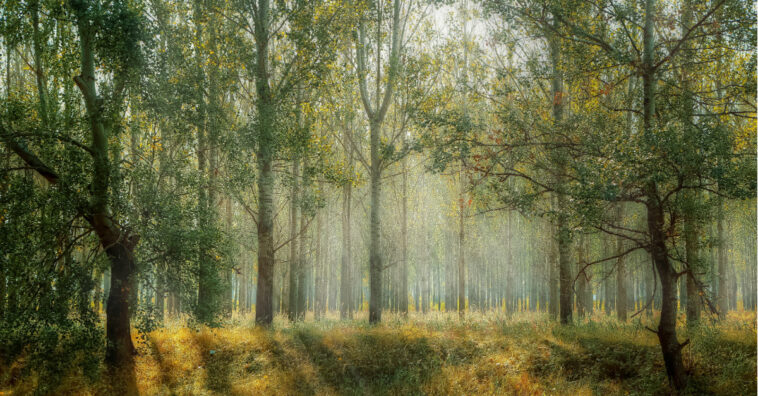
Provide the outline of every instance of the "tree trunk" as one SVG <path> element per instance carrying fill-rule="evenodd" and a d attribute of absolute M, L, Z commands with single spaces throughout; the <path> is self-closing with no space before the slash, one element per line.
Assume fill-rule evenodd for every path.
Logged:
<path fill-rule="evenodd" d="M 717 298 L 718 314 L 720 319 L 725 319 L 728 311 L 727 296 L 727 249 L 724 232 L 724 207 L 722 199 L 718 198 L 717 227 L 718 253 L 717 255 L 718 269 L 718 291 Z"/>
<path fill-rule="evenodd" d="M 621 256 L 617 259 L 616 284 L 616 303 L 617 317 L 619 321 L 626 322 L 627 318 L 627 297 L 626 270 L 625 257 Z M 622 203 L 618 203 L 617 206 L 616 221 L 619 226 L 623 226 L 624 212 L 624 207 Z M 619 236 L 616 240 L 616 250 L 617 254 L 622 254 L 624 247 L 623 238 Z"/>
<path fill-rule="evenodd" d="M 124 368 L 133 365 L 136 351 L 133 345 L 130 332 L 130 306 L 129 301 L 133 288 L 133 277 L 135 269 L 134 259 L 132 250 L 134 241 L 123 241 L 110 229 L 97 230 L 101 243 L 111 263 L 110 291 L 106 309 L 106 337 L 108 341 L 108 346 L 106 350 L 106 361 L 111 367 Z"/>
<path fill-rule="evenodd" d="M 659 198 L 656 182 L 650 179 L 645 187 L 648 230 L 650 237 L 650 243 L 649 250 L 660 278 L 662 291 L 661 314 L 657 333 L 661 347 L 668 378 L 673 388 L 678 391 L 683 390 L 687 383 L 687 375 L 684 368 L 681 351 L 684 345 L 679 343 L 676 332 L 676 320 L 677 312 L 676 289 L 677 275 L 669 259 L 664 230 L 664 212 Z M 643 35 L 643 63 L 642 67 L 643 93 L 643 120 L 644 134 L 648 135 L 653 133 L 653 119 L 655 112 L 655 90 L 656 78 L 653 66 L 654 46 L 654 27 L 655 0 L 645 0 L 645 15 Z"/>
<path fill-rule="evenodd" d="M 463 163 L 461 163 L 459 174 L 460 189 L 459 216 L 458 247 L 458 296 L 457 300 L 458 304 L 458 313 L 461 320 L 464 318 L 466 308 L 465 269 L 465 222 L 464 224 L 466 203 L 465 200 L 465 179 L 463 167 Z"/>
<path fill-rule="evenodd" d="M 686 285 L 687 299 L 686 314 L 688 326 L 694 325 L 699 322 L 701 309 L 700 298 L 700 288 L 696 277 L 700 267 L 699 262 L 699 228 L 692 216 L 685 213 L 684 225 L 686 258 L 688 270 L 686 276 Z"/>
<path fill-rule="evenodd" d="M 307 287 L 308 281 L 306 275 L 309 273 L 310 269 L 306 259 L 305 249 L 306 233 L 306 225 L 301 212 L 300 217 L 300 224 L 299 237 L 300 241 L 299 246 L 299 250 L 297 258 L 297 296 L 296 303 L 297 301 L 296 317 L 298 321 L 303 321 L 307 310 L 307 296 L 308 292 Z"/>
<path fill-rule="evenodd" d="M 322 286 L 326 268 L 326 262 L 323 258 L 321 247 L 324 232 L 323 223 L 323 213 L 319 212 L 316 216 L 316 231 L 314 236 L 315 240 L 315 256 L 313 261 L 315 268 L 314 293 L 314 319 L 317 321 L 321 320 L 324 305 L 323 304 L 323 298 L 325 290 Z"/>
<path fill-rule="evenodd" d="M 686 278 L 687 300 L 687 326 L 694 325 L 699 321 L 701 308 L 700 297 L 700 289 L 697 277 L 700 271 L 699 244 L 700 227 L 695 209 L 699 198 L 698 191 L 687 191 L 684 195 L 686 203 L 684 217 L 684 234 L 687 266 L 688 270 Z M 682 114 L 685 138 L 692 143 L 696 143 L 699 133 L 692 126 L 694 106 L 690 84 L 689 67 L 691 62 L 692 52 L 689 44 L 686 40 L 681 49 L 682 61 L 680 65 L 682 85 Z M 687 34 L 692 24 L 692 7 L 691 0 L 685 0 L 683 4 L 681 28 L 682 34 Z M 690 149 L 697 150 L 696 144 Z M 684 175 L 689 179 L 690 175 Z"/>
<path fill-rule="evenodd" d="M 557 225 L 557 236 L 559 256 L 559 267 L 560 323 L 567 324 L 571 322 L 573 309 L 572 298 L 572 282 L 570 256 L 571 233 L 568 227 L 568 220 L 565 213 L 566 207 L 566 199 L 562 191 L 563 179 L 559 175 L 556 181 L 557 189 L 557 210 L 558 214 Z M 563 118 L 563 78 L 560 68 L 561 57 L 559 40 L 553 33 L 548 33 L 553 72 L 551 84 L 551 91 L 553 103 L 553 118 L 554 126 L 557 130 Z M 560 175 L 565 173 L 565 162 L 564 153 L 558 153 L 559 158 L 554 161 Z M 557 26 L 557 21 L 553 23 Z"/>
<path fill-rule="evenodd" d="M 108 145 L 108 132 L 103 123 L 103 110 L 97 90 L 94 65 L 95 59 L 94 49 L 95 29 L 91 22 L 88 4 L 80 3 L 75 5 L 81 52 L 81 74 L 74 79 L 83 96 L 90 125 L 92 141 L 93 173 L 91 191 L 91 204 L 85 217 L 92 226 L 111 264 L 111 285 L 106 310 L 106 363 L 111 371 L 114 385 L 123 393 L 136 394 L 136 380 L 134 370 L 134 356 L 135 352 L 130 333 L 130 297 L 132 292 L 133 278 L 136 267 L 133 250 L 138 238 L 129 236 L 128 232 L 114 222 L 108 207 L 109 186 L 111 169 Z"/>
<path fill-rule="evenodd" d="M 587 284 L 585 272 L 583 268 L 586 262 L 585 251 L 585 244 L 584 239 L 586 238 L 582 235 L 577 246 L 577 250 L 578 260 L 576 266 L 577 275 L 576 276 L 576 296 L 577 316 L 580 318 L 584 318 L 586 309 L 586 284 Z"/>
<path fill-rule="evenodd" d="M 371 169 L 370 178 L 370 220 L 369 263 L 369 322 L 373 324 L 381 321 L 382 305 L 382 264 L 380 248 L 380 225 L 381 175 L 379 146 L 380 142 L 380 123 L 372 120 L 370 127 L 370 152 Z"/>
<path fill-rule="evenodd" d="M 658 201 L 654 186 L 649 186 L 647 209 L 648 213 L 648 226 L 651 237 L 651 244 L 650 251 L 661 281 L 662 300 L 660 321 L 657 332 L 663 355 L 669 381 L 674 389 L 681 390 L 685 388 L 687 383 L 687 376 L 684 367 L 681 350 L 687 343 L 680 344 L 677 338 L 676 326 L 677 308 L 676 287 L 677 275 L 668 258 L 665 241 L 663 211 Z M 646 1 L 652 4 L 651 0 Z"/>
<path fill-rule="evenodd" d="M 408 268 L 407 245 L 408 234 L 407 215 L 408 194 L 407 189 L 407 161 L 405 158 L 402 163 L 403 168 L 402 177 L 402 231 L 401 229 L 402 245 L 400 275 L 400 281 L 398 286 L 399 292 L 399 311 L 406 317 L 408 313 Z"/>
<path fill-rule="evenodd" d="M 351 229 L 350 225 L 351 217 L 351 206 L 352 186 L 350 180 L 343 188 L 342 234 L 341 276 L 340 283 L 341 294 L 340 303 L 340 318 L 344 320 L 347 319 L 352 319 L 353 313 L 352 279 L 351 268 Z M 351 150 L 349 150 L 348 161 L 351 162 Z"/>
<path fill-rule="evenodd" d="M 299 264 L 298 235 L 300 228 L 298 221 L 299 187 L 299 177 L 300 161 L 296 157 L 292 162 L 292 182 L 290 200 L 290 231 L 289 276 L 289 290 L 288 297 L 289 303 L 287 309 L 287 314 L 290 321 L 296 321 L 299 315 L 298 308 L 298 289 L 297 285 L 298 281 Z"/>
<path fill-rule="evenodd" d="M 273 214 L 274 208 L 274 180 L 273 165 L 275 145 L 274 126 L 274 118 L 275 106 L 270 87 L 268 66 L 269 14 L 270 0 L 258 0 L 258 7 L 254 17 L 256 49 L 256 82 L 258 117 L 258 145 L 257 149 L 258 183 L 258 269 L 258 282 L 256 294 L 256 323 L 267 326 L 273 322 L 273 276 L 275 259 Z"/>
<path fill-rule="evenodd" d="M 558 258 L 557 245 L 555 235 L 557 234 L 556 227 L 552 224 L 550 224 L 548 229 L 551 234 L 549 238 L 548 245 L 550 250 L 548 262 L 549 268 L 549 282 L 548 286 L 549 290 L 549 315 L 554 320 L 558 320 L 559 304 L 559 281 Z"/>
<path fill-rule="evenodd" d="M 567 221 L 564 214 L 559 213 L 557 241 L 558 239 L 559 263 L 559 294 L 560 324 L 568 324 L 572 322 L 573 308 L 572 299 L 573 295 L 572 288 L 572 280 L 570 258 L 570 232 L 566 224 Z M 559 194 L 558 200 L 560 209 L 564 206 L 563 202 L 564 198 Z"/>

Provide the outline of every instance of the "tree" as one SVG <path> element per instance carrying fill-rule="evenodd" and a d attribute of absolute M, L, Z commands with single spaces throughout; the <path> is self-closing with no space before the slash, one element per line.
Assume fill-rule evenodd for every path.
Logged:
<path fill-rule="evenodd" d="M 367 63 L 368 45 L 366 35 L 366 20 L 362 17 L 358 25 L 356 52 L 360 93 L 363 107 L 369 122 L 370 130 L 370 142 L 369 173 L 371 190 L 370 205 L 369 282 L 370 286 L 369 323 L 377 323 L 381 321 L 382 301 L 382 263 L 380 246 L 381 226 L 381 217 L 380 213 L 381 201 L 382 168 L 387 165 L 383 159 L 383 151 L 381 145 L 381 127 L 391 103 L 395 82 L 399 72 L 402 41 L 405 23 L 401 19 L 401 4 L 399 0 L 393 2 L 389 55 L 389 62 L 386 81 L 382 89 L 381 59 L 384 16 L 383 4 L 379 2 L 374 3 L 377 20 L 375 21 L 376 35 L 374 39 L 376 47 L 375 53 L 376 59 L 375 63 L 376 71 L 375 79 L 376 87 L 372 97 L 369 93 L 367 85 Z"/>
<path fill-rule="evenodd" d="M 137 10 L 120 1 L 101 8 L 88 1 L 72 1 L 64 11 L 72 15 L 77 28 L 80 59 L 79 74 L 74 79 L 84 103 L 90 146 L 69 138 L 61 137 L 81 150 L 89 159 L 89 188 L 71 195 L 77 215 L 89 223 L 110 263 L 110 290 L 106 307 L 106 362 L 123 388 L 126 393 L 136 392 L 133 369 L 135 351 L 131 337 L 131 296 L 134 291 L 134 279 L 137 266 L 133 252 L 140 238 L 130 227 L 120 222 L 119 208 L 114 206 L 114 195 L 118 189 L 117 178 L 120 164 L 113 156 L 114 151 L 109 140 L 120 133 L 119 126 L 122 117 L 126 87 L 135 80 L 141 62 L 139 44 L 143 34 L 141 16 Z M 56 136 L 49 108 L 44 70 L 37 63 L 41 124 L 27 127 L 29 131 L 17 129 L 18 122 L 0 123 L 0 135 L 7 146 L 33 170 L 51 184 L 63 189 L 73 175 L 61 173 L 47 164 L 43 158 L 32 151 L 19 137 L 46 134 Z M 97 83 L 96 60 L 111 60 L 112 83 Z M 36 49 L 38 62 L 41 55 L 41 45 L 38 33 Z M 36 8 L 34 26 L 38 24 Z"/>

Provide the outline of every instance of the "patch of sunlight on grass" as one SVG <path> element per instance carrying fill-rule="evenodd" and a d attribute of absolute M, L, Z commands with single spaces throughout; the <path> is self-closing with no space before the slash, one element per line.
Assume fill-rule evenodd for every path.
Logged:
<path fill-rule="evenodd" d="M 255 328 L 252 316 L 236 316 L 223 328 L 188 328 L 182 319 L 167 322 L 165 327 L 143 336 L 135 333 L 139 354 L 135 365 L 140 395 L 246 395 L 445 394 L 566 395 L 668 394 L 669 390 L 656 336 L 644 327 L 655 327 L 657 318 L 635 317 L 625 324 L 600 314 L 578 321 L 574 326 L 561 326 L 539 313 L 508 314 L 500 312 L 467 313 L 464 322 L 460 321 L 457 314 L 434 311 L 425 316 L 413 312 L 405 319 L 389 312 L 379 326 L 368 326 L 365 313 L 358 313 L 353 321 L 340 321 L 338 313 L 328 313 L 317 323 L 309 316 L 305 323 L 292 323 L 282 316 L 277 316 L 271 329 Z M 692 392 L 712 394 L 756 394 L 756 343 L 754 313 L 732 312 L 726 321 L 714 324 L 705 319 L 702 325 L 688 330 L 682 327 L 680 338 L 691 338 L 692 342 L 684 351 L 686 365 L 693 373 Z M 74 373 L 65 379 L 55 394 L 106 395 L 102 382 L 89 383 L 81 373 Z M 31 393 L 36 385 L 34 377 L 13 385 L 17 394 Z"/>

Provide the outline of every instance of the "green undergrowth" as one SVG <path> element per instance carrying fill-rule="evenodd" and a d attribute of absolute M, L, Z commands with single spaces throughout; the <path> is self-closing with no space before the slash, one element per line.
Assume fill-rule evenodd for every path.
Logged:
<path fill-rule="evenodd" d="M 353 321 L 340 321 L 330 317 L 318 322 L 291 324 L 279 317 L 268 330 L 252 327 L 249 318 L 241 318 L 223 328 L 190 329 L 177 322 L 150 333 L 138 344 L 137 371 L 138 388 L 143 395 L 434 395 L 510 394 L 519 395 L 563 394 L 570 395 L 667 395 L 671 393 L 665 373 L 656 335 L 645 328 L 653 326 L 653 319 L 633 320 L 624 325 L 607 318 L 594 318 L 569 326 L 559 326 L 538 313 L 512 316 L 470 314 L 463 323 L 453 314 L 434 313 L 424 317 L 413 313 L 408 320 L 389 314 L 380 326 L 369 326 L 362 316 Z M 680 329 L 680 338 L 692 341 L 684 350 L 685 365 L 692 374 L 687 394 L 743 395 L 756 393 L 756 338 L 754 313 L 730 318 L 727 322 Z M 107 394 L 106 378 L 71 372 L 52 394 Z M 22 362 L 3 365 L 0 375 L 6 390 L 19 394 L 31 394 L 38 386 L 33 374 L 9 387 L 8 373 Z"/>

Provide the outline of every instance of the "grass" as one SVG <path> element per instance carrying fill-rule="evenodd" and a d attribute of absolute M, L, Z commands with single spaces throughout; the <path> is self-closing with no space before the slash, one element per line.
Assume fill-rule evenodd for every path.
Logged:
<path fill-rule="evenodd" d="M 278 317 L 272 329 L 266 330 L 252 326 L 251 318 L 238 318 L 226 328 L 188 329 L 177 321 L 138 339 L 137 376 L 140 395 L 443 395 L 511 395 L 615 395 L 619 394 L 670 395 L 656 336 L 644 328 L 651 322 L 636 320 L 624 325 L 602 316 L 563 328 L 547 320 L 544 315 L 525 313 L 509 318 L 492 314 L 469 314 L 465 323 L 459 322 L 455 314 L 431 313 L 425 317 L 412 313 L 407 322 L 388 314 L 380 326 L 368 326 L 364 316 L 349 322 L 341 322 L 332 317 L 318 322 L 291 324 Z M 690 338 L 692 343 L 684 349 L 685 364 L 692 374 L 688 393 L 695 394 L 739 395 L 756 394 L 756 338 L 755 313 L 732 314 L 725 323 L 704 325 L 688 331 L 682 326 L 680 339 Z M 104 383 L 88 381 L 81 373 L 70 373 L 54 394 L 107 394 Z M 30 375 L 10 388 L 18 394 L 31 393 L 37 382 Z"/>

